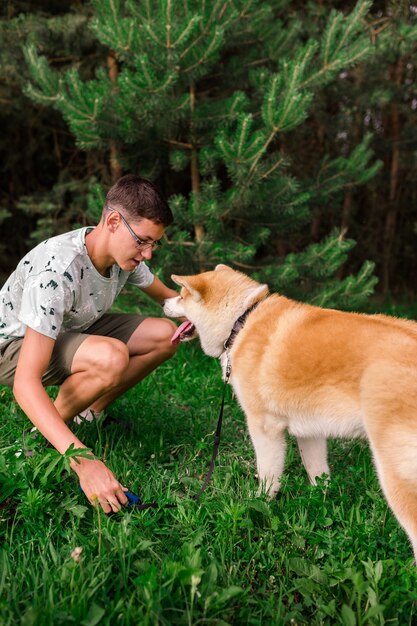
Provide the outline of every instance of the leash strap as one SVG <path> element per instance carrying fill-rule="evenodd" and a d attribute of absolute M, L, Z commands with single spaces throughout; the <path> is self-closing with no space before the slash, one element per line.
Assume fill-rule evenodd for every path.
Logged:
<path fill-rule="evenodd" d="M 223 419 L 226 390 L 229 380 L 231 372 L 231 368 L 229 356 L 227 351 L 226 356 L 226 370 L 221 404 L 215 434 L 214 443 L 210 465 L 204 481 L 198 493 L 190 498 L 195 501 L 198 502 L 201 496 L 204 492 L 209 484 L 214 470 L 215 463 L 218 453 Z M 170 504 L 160 505 L 156 502 L 151 502 L 147 503 L 135 503 L 134 508 L 138 510 L 144 510 L 152 508 L 154 509 L 159 508 L 176 508 L 177 504 L 174 503 Z"/>
<path fill-rule="evenodd" d="M 220 438 L 223 418 L 226 389 L 228 380 L 225 380 L 221 405 L 216 429 L 214 443 L 210 465 L 205 479 L 198 493 L 191 498 L 198 502 L 201 496 L 206 489 L 211 479 L 214 469 L 215 463 L 218 453 L 220 442 Z"/>

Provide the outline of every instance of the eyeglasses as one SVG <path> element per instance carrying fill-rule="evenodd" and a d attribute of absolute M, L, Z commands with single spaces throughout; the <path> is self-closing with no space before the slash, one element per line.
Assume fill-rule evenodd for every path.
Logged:
<path fill-rule="evenodd" d="M 145 241 L 139 238 L 133 230 L 127 221 L 121 213 L 117 210 L 109 206 L 107 208 L 108 211 L 114 211 L 118 213 L 127 229 L 131 235 L 135 242 L 138 249 L 144 251 L 150 248 L 153 250 L 157 249 L 161 244 L 160 240 L 149 241 Z"/>

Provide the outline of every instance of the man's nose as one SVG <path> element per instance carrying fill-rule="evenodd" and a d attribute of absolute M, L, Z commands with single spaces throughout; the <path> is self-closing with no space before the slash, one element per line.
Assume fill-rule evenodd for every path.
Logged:
<path fill-rule="evenodd" d="M 142 251 L 142 255 L 146 260 L 150 260 L 152 257 L 153 251 L 151 245 L 143 250 Z"/>

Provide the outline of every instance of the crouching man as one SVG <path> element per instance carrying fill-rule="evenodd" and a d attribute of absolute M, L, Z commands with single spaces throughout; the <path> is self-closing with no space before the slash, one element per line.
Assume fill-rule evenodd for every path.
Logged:
<path fill-rule="evenodd" d="M 144 261 L 150 261 L 167 227 L 173 219 L 170 209 L 153 184 L 134 175 L 127 175 L 118 180 L 108 193 L 99 224 L 95 227 L 86 227 L 57 236 L 40 243 L 22 259 L 0 292 L 0 384 L 12 386 L 16 400 L 34 425 L 60 453 L 64 453 L 72 443 L 76 449 L 86 447 L 67 425 L 68 420 L 90 419 L 101 414 L 110 403 L 172 356 L 176 349 L 171 339 L 177 326 L 171 321 L 163 318 L 147 318 L 134 314 L 106 314 L 126 282 L 135 285 L 159 303 L 178 294 L 154 276 Z M 118 511 L 127 501 L 124 488 L 102 461 L 80 457 L 71 461 L 85 495 L 92 503 L 99 502 L 105 512 Z M 44 388 L 48 385 L 60 385 L 55 403 L 51 400 Z"/>

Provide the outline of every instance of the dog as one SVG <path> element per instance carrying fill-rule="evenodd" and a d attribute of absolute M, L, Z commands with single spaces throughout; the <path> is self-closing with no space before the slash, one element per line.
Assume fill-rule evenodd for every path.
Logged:
<path fill-rule="evenodd" d="M 245 414 L 250 435 L 255 450 L 260 487 L 266 489 L 271 497 L 278 492 L 285 459 L 287 431 L 296 437 L 302 460 L 312 485 L 318 476 L 330 475 L 327 457 L 327 437 L 368 437 L 381 487 L 392 510 L 410 540 L 417 561 L 417 323 L 382 315 L 368 315 L 321 308 L 292 300 L 278 294 L 269 294 L 268 287 L 225 265 L 218 265 L 214 270 L 191 276 L 172 276 L 173 281 L 181 287 L 180 296 L 165 300 L 164 311 L 167 316 L 187 318 L 173 337 L 173 341 L 190 339 L 197 331 L 204 353 L 220 359 L 224 373 L 230 368 L 230 382 Z"/>

